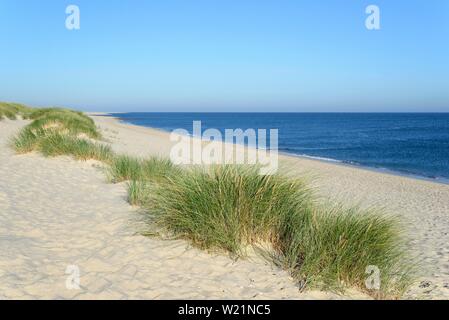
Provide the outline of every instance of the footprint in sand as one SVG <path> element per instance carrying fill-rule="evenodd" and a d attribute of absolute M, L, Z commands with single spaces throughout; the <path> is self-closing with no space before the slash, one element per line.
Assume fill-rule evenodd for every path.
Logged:
<path fill-rule="evenodd" d="M 8 197 L 5 193 L 0 192 L 0 211 L 6 210 L 10 208 L 10 205 Z"/>

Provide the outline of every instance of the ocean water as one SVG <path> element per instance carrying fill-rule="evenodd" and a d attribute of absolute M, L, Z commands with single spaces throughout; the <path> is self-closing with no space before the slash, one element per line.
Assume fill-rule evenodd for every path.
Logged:
<path fill-rule="evenodd" d="M 114 115 L 123 121 L 137 125 L 157 128 L 169 131 L 179 128 L 187 129 L 192 134 L 192 121 L 202 121 L 202 129 L 218 128 L 224 135 L 224 129 L 279 129 L 279 152 L 340 162 L 358 166 L 362 166 L 399 173 L 438 180 L 445 183 L 449 182 L 449 113 L 123 113 Z"/>

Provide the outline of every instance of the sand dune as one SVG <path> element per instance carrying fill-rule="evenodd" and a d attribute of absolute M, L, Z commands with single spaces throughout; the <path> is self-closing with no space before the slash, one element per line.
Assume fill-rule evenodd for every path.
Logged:
<path fill-rule="evenodd" d="M 103 171 L 93 162 L 77 162 L 68 158 L 46 159 L 38 155 L 15 155 L 7 146 L 8 139 L 27 122 L 5 120 L 0 123 L 0 298 L 123 299 L 129 298 L 144 299 L 230 299 L 322 299 L 365 298 L 356 292 L 348 292 L 346 296 L 316 291 L 302 293 L 287 273 L 269 264 L 257 256 L 252 256 L 247 260 L 235 261 L 226 256 L 214 255 L 189 247 L 185 241 L 165 241 L 136 235 L 139 225 L 139 213 L 126 203 L 125 184 L 107 184 Z M 293 174 L 313 174 L 316 178 L 315 183 L 324 197 L 352 203 L 359 202 L 363 205 L 381 204 L 391 212 L 400 216 L 405 223 L 410 245 L 423 260 L 423 275 L 406 296 L 410 298 L 449 298 L 449 186 L 316 161 L 282 156 L 281 163 Z M 110 145 L 116 152 L 142 156 L 154 155 L 167 156 L 172 148 L 166 132 L 123 124 L 112 118 L 93 117 Z M 80 273 L 80 289 L 67 289 L 66 282 L 69 276 L 66 272 L 69 266 L 78 266 Z"/>

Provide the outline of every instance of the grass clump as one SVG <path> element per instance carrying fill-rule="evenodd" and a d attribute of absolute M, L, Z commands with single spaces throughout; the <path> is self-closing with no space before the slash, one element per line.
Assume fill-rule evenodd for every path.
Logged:
<path fill-rule="evenodd" d="M 139 159 L 125 155 L 121 155 L 114 158 L 111 164 L 109 172 L 110 178 L 115 183 L 132 180 L 139 181 L 161 181 L 181 170 L 173 164 L 170 160 L 156 157 L 152 157 L 148 159 Z"/>
<path fill-rule="evenodd" d="M 151 157 L 144 160 L 141 163 L 142 174 L 143 180 L 159 182 L 162 182 L 168 178 L 174 175 L 180 174 L 182 171 L 179 167 L 175 165 L 168 159 L 161 158 L 157 157 Z"/>
<path fill-rule="evenodd" d="M 40 129 L 38 130 L 33 130 L 26 126 L 19 134 L 17 137 L 13 138 L 12 144 L 17 153 L 23 154 L 28 152 L 37 151 L 48 157 L 52 157 L 65 155 L 72 156 L 78 160 L 96 160 L 105 162 L 109 162 L 113 157 L 113 153 L 109 146 L 108 146 L 71 136 L 64 135 L 57 132 L 53 132 Z"/>
<path fill-rule="evenodd" d="M 53 133 L 44 137 L 38 144 L 38 149 L 44 156 L 51 157 L 66 155 L 73 156 L 75 159 L 84 161 L 89 160 L 96 160 L 106 162 L 113 158 L 113 153 L 110 147 L 98 143 L 94 143 L 86 140 L 57 133 Z"/>
<path fill-rule="evenodd" d="M 311 199 L 310 191 L 299 181 L 287 180 L 275 175 L 267 176 L 262 176 L 258 174 L 257 170 L 249 167 L 225 166 L 219 166 L 208 169 L 191 169 L 170 178 L 167 182 L 155 190 L 151 208 L 160 226 L 174 233 L 190 240 L 199 247 L 207 249 L 224 249 L 235 254 L 240 254 L 243 247 L 259 242 L 273 241 L 283 215 L 287 215 L 299 211 L 308 206 Z"/>
<path fill-rule="evenodd" d="M 155 184 L 162 184 L 172 176 L 181 174 L 182 170 L 173 164 L 170 160 L 154 157 L 142 160 L 124 155 L 115 157 L 111 163 L 109 171 L 110 180 L 115 183 L 119 182 L 128 181 L 128 200 L 131 205 L 139 206 L 143 206 L 150 201 L 150 195 L 152 192 L 151 186 Z"/>
<path fill-rule="evenodd" d="M 25 153 L 33 151 L 39 151 L 45 156 L 54 156 L 67 155 L 72 156 L 78 160 L 97 160 L 106 162 L 110 162 L 114 155 L 110 147 L 91 141 L 100 137 L 100 134 L 97 129 L 93 120 L 80 112 L 70 110 L 55 108 L 46 108 L 44 109 L 30 109 L 27 114 L 27 118 L 33 120 L 30 124 L 23 128 L 17 136 L 12 139 L 12 145 L 17 153 Z"/>
<path fill-rule="evenodd" d="M 70 155 L 76 159 L 83 160 L 91 159 L 108 162 L 113 158 L 113 153 L 109 147 L 92 141 L 93 139 L 97 139 L 101 136 L 97 129 L 93 120 L 87 116 L 80 112 L 65 109 L 55 108 L 45 108 L 43 109 L 28 109 L 26 116 L 27 118 L 33 120 L 30 124 L 23 128 L 19 134 L 12 141 L 12 145 L 17 153 L 25 153 L 33 151 L 38 151 L 47 156 Z"/>
<path fill-rule="evenodd" d="M 23 118 L 28 118 L 29 114 L 31 113 L 32 109 L 26 106 L 21 104 L 13 103 L 0 102 L 0 120 L 7 118 L 11 120 L 16 120 L 19 115 Z"/>
<path fill-rule="evenodd" d="M 125 155 L 116 156 L 112 161 L 109 172 L 110 178 L 112 182 L 117 183 L 129 180 L 138 180 L 142 175 L 142 171 L 141 162 L 139 159 L 135 158 Z"/>
<path fill-rule="evenodd" d="M 12 139 L 12 145 L 17 153 L 22 154 L 34 151 L 38 146 L 39 142 L 47 135 L 47 131 L 40 129 L 34 130 L 27 126 L 19 132 L 17 136 Z"/>
<path fill-rule="evenodd" d="M 305 214 L 288 216 L 279 230 L 278 249 L 282 255 L 284 267 L 290 270 L 294 276 L 303 283 L 333 289 L 341 289 L 345 286 L 357 287 L 378 298 L 389 297 L 399 297 L 410 283 L 411 268 L 406 264 L 408 260 L 398 226 L 398 221 L 376 210 L 355 208 L 346 209 L 340 206 L 316 206 L 308 209 Z M 365 282 L 368 276 L 367 271 L 370 265 L 380 270 L 380 290 L 366 288 Z"/>
<path fill-rule="evenodd" d="M 48 108 L 44 109 L 38 109 L 29 114 L 29 118 L 34 120 L 29 126 L 33 129 L 50 129 L 74 136 L 78 136 L 83 135 L 89 138 L 96 139 L 100 138 L 101 136 L 93 120 L 87 116 L 80 112 L 65 109 L 53 108 Z"/>
<path fill-rule="evenodd" d="M 149 200 L 151 190 L 150 189 L 150 183 L 149 181 L 139 180 L 132 180 L 128 182 L 128 201 L 131 205 L 136 206 L 144 206 Z"/>
<path fill-rule="evenodd" d="M 395 221 L 379 214 L 354 208 L 348 209 L 321 206 L 316 203 L 311 192 L 301 180 L 287 178 L 279 175 L 263 176 L 255 169 L 232 166 L 212 167 L 209 171 L 201 170 L 187 170 L 180 174 L 172 176 L 164 183 L 156 187 L 150 197 L 143 205 L 147 207 L 160 227 L 176 236 L 189 240 L 202 249 L 223 249 L 237 255 L 242 255 L 246 246 L 261 243 L 269 243 L 285 268 L 291 271 L 295 278 L 310 287 L 342 288 L 344 286 L 354 286 L 370 293 L 365 286 L 366 268 L 371 265 L 378 267 L 381 272 L 381 290 L 374 293 L 381 297 L 399 295 L 405 287 L 408 271 L 404 263 L 403 247 Z M 134 195 L 142 191 L 141 186 L 132 185 L 131 199 L 135 201 Z"/>

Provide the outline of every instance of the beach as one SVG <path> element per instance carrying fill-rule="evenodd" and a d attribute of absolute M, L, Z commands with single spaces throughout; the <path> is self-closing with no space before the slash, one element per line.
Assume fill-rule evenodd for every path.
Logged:
<path fill-rule="evenodd" d="M 8 139 L 29 122 L 4 120 L 0 125 L 0 239 L 0 298 L 39 299 L 130 299 L 328 299 L 369 298 L 364 294 L 350 291 L 342 295 L 330 292 L 310 291 L 301 292 L 289 274 L 255 255 L 245 259 L 234 260 L 224 255 L 208 253 L 191 247 L 183 240 L 164 240 L 136 235 L 140 223 L 138 210 L 126 202 L 126 184 L 111 184 L 107 182 L 100 164 L 94 161 L 81 162 L 65 157 L 46 159 L 37 154 L 16 155 L 7 145 Z M 449 298 L 449 185 L 442 184 L 321 161 L 281 155 L 279 159 L 281 168 L 292 175 L 307 176 L 323 200 L 363 206 L 380 206 L 401 219 L 410 248 L 421 261 L 421 276 L 403 298 L 432 299 Z M 114 118 L 91 114 L 108 145 L 117 153 L 141 157 L 155 156 L 168 157 L 173 144 L 167 132 L 123 123 Z M 78 266 L 80 273 L 80 289 L 66 289 L 67 266 Z"/>

